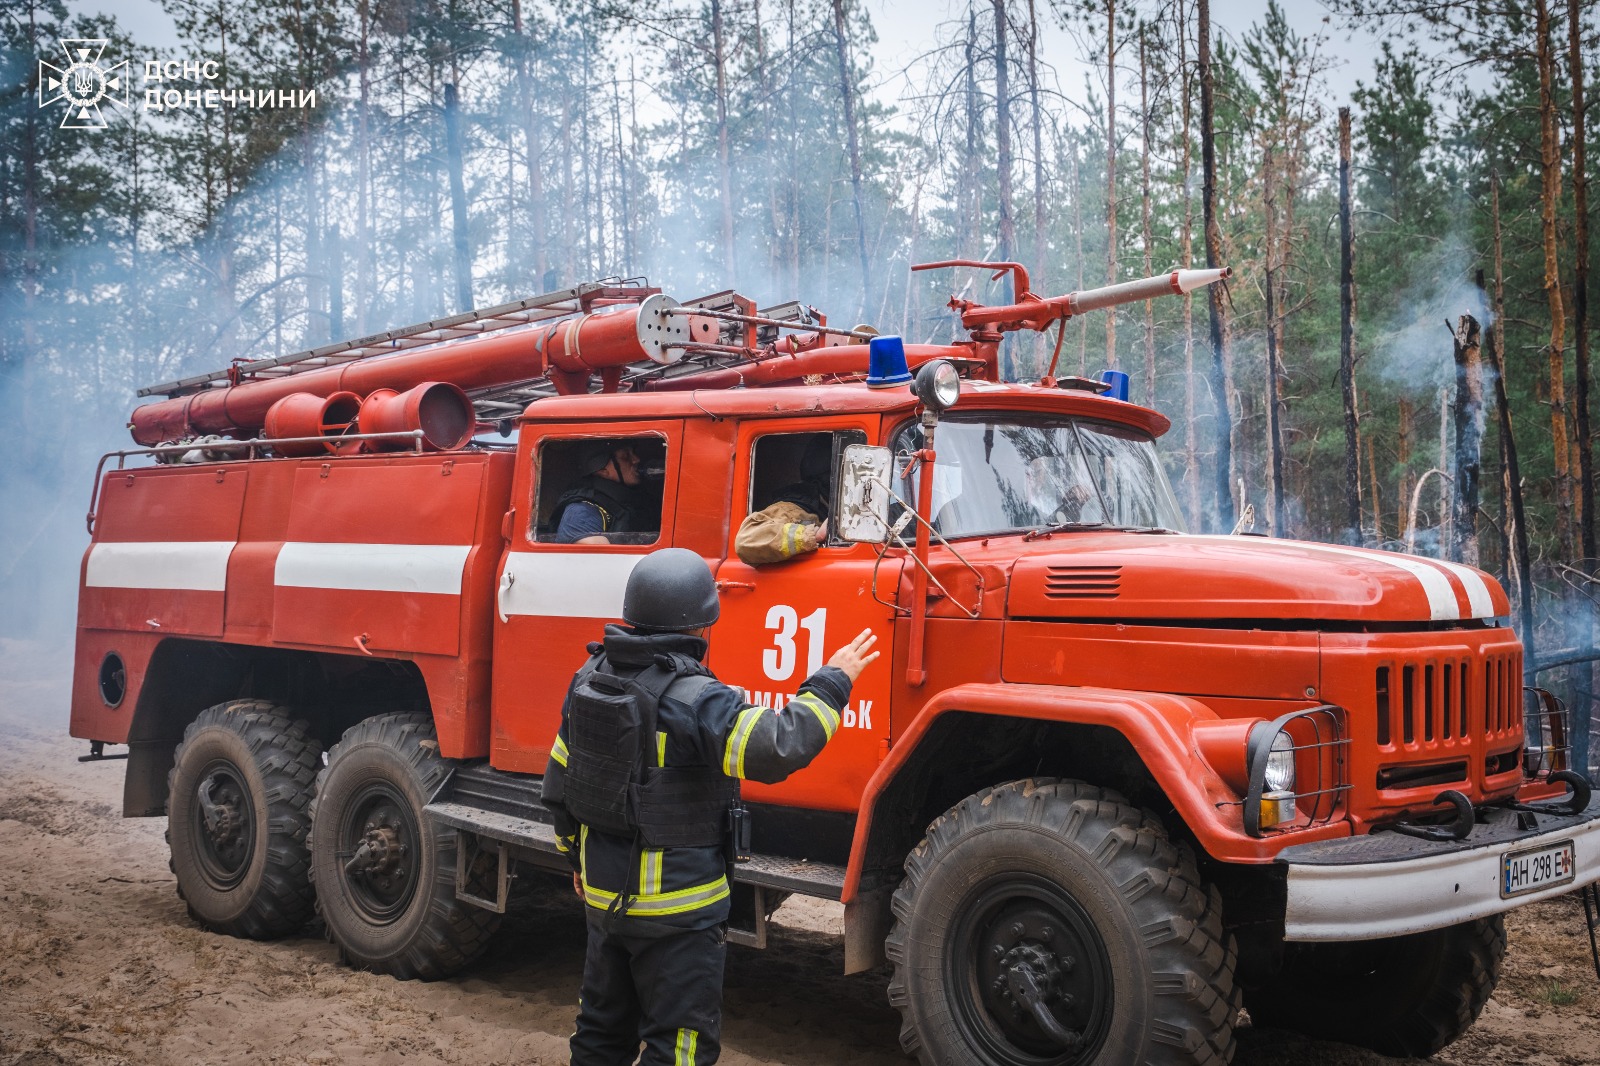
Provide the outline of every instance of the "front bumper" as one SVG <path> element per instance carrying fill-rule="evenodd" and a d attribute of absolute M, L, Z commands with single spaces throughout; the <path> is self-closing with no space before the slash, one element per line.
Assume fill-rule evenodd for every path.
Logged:
<path fill-rule="evenodd" d="M 1516 812 L 1492 808 L 1464 841 L 1426 841 L 1390 832 L 1294 846 L 1284 849 L 1276 859 L 1286 867 L 1285 939 L 1292 941 L 1340 941 L 1384 938 L 1441 928 L 1507 911 L 1531 902 L 1568 893 L 1600 879 L 1600 795 L 1577 815 L 1537 814 L 1535 828 L 1521 829 Z M 1502 855 L 1568 841 L 1573 845 L 1573 878 L 1506 899 L 1501 896 Z"/>

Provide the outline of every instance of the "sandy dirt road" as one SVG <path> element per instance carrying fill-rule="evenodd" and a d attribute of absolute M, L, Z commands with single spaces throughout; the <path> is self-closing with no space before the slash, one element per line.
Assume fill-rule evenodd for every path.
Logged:
<path fill-rule="evenodd" d="M 168 869 L 163 820 L 120 818 L 122 762 L 77 763 L 87 746 L 66 736 L 65 655 L 30 644 L 0 641 L 0 977 L 0 1066 L 194 1064 L 554 1064 L 566 1062 L 565 1044 L 574 1016 L 584 936 L 577 902 L 553 880 L 534 886 L 485 958 L 457 978 L 427 984 L 350 971 L 316 931 L 266 944 L 204 933 L 187 917 Z M 730 949 L 725 1012 L 725 1064 L 905 1066 L 883 973 L 843 978 L 836 909 L 809 902 L 779 911 L 780 928 L 767 951 Z M 1578 904 L 1565 899 L 1524 910 L 1513 919 L 1507 975 L 1476 1028 L 1434 1061 L 1461 1066 L 1575 1066 L 1600 1063 L 1600 1002 Z M 1355 1049 L 1263 1031 L 1242 1031 L 1237 1066 L 1376 1066 L 1398 1062 Z"/>

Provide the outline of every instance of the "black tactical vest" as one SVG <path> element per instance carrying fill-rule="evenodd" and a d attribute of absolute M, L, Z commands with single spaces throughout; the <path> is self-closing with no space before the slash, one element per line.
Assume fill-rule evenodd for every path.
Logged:
<path fill-rule="evenodd" d="M 660 699 L 670 690 L 675 698 L 690 705 L 714 679 L 702 665 L 684 654 L 657 655 L 654 663 L 631 678 L 614 674 L 603 654 L 595 655 L 578 673 L 568 705 L 568 755 L 562 801 L 571 816 L 592 829 L 635 840 L 649 848 L 721 846 L 727 838 L 729 810 L 739 802 L 739 782 L 715 766 L 675 767 L 658 765 L 657 716 Z"/>
<path fill-rule="evenodd" d="M 578 502 L 586 502 L 597 506 L 602 514 L 602 533 L 653 532 L 659 528 L 659 517 L 653 517 L 645 503 L 645 497 L 637 487 L 623 485 L 597 475 L 590 475 L 581 479 L 558 498 L 549 516 L 549 529 L 553 531 L 559 528 L 562 516 L 568 506 Z"/>

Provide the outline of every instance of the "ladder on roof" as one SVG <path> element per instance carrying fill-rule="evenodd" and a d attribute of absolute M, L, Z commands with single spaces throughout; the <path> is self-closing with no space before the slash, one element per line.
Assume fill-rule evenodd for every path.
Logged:
<path fill-rule="evenodd" d="M 213 387 L 226 387 L 246 381 L 280 377 L 498 331 L 581 313 L 603 298 L 615 302 L 638 302 L 660 290 L 649 287 L 643 278 L 598 280 L 553 292 L 271 358 L 236 362 L 230 367 L 138 389 L 138 397 L 181 395 Z M 526 391 L 534 382 L 522 382 L 495 388 L 494 394 Z"/>

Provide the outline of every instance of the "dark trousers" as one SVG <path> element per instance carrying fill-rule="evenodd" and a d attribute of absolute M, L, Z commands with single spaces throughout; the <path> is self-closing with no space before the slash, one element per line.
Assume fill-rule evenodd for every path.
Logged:
<path fill-rule="evenodd" d="M 630 1066 L 644 1043 L 638 1066 L 710 1066 L 720 1056 L 720 1023 L 725 957 L 725 934 L 722 928 L 670 934 L 656 939 L 606 933 L 601 915 L 589 908 L 587 948 L 576 1031 L 570 1042 L 572 1066 Z"/>

